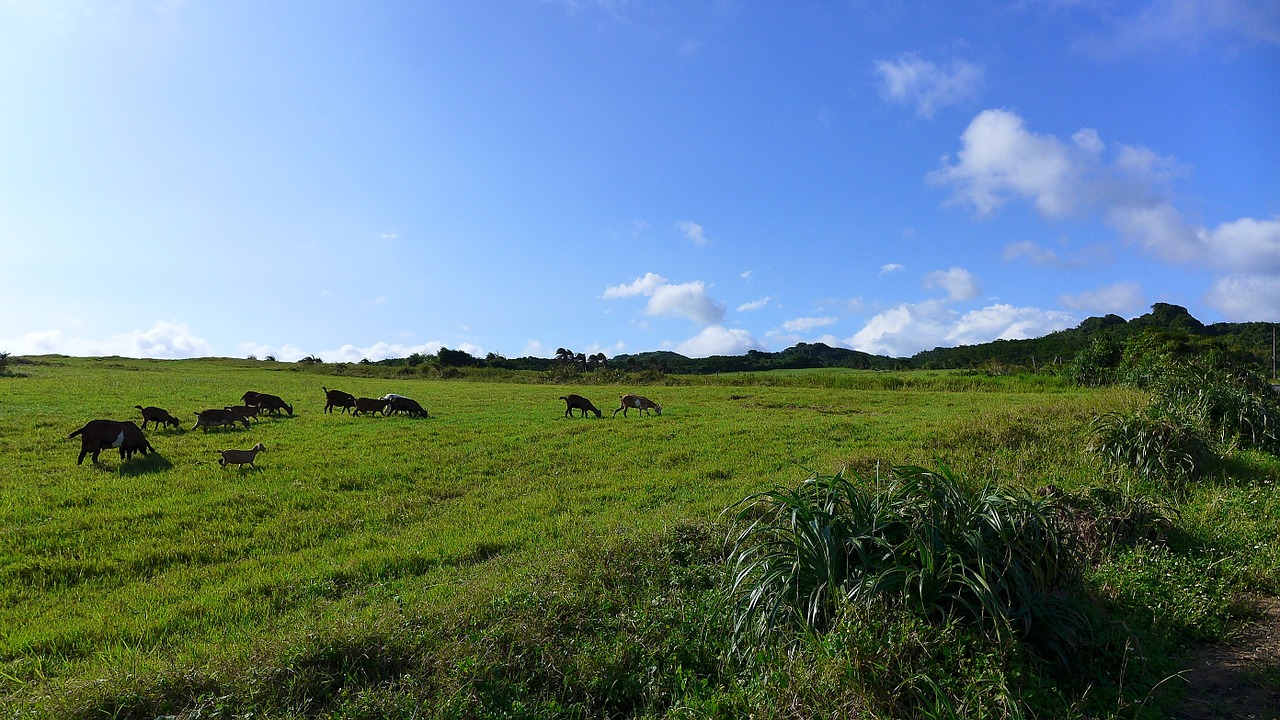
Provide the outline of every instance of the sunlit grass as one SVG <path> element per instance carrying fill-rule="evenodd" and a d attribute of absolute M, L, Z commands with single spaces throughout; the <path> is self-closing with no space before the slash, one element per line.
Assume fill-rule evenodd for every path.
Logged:
<path fill-rule="evenodd" d="M 945 374 L 848 373 L 706 378 L 642 389 L 665 408 L 662 417 L 608 417 L 620 395 L 640 388 L 344 377 L 316 374 L 291 365 L 230 360 L 174 361 L 50 359 L 0 383 L 0 699 L 71 711 L 83 696 L 167 698 L 189 710 L 202 692 L 244 710 L 259 700 L 293 708 L 293 691 L 252 679 L 305 661 L 321 675 L 363 653 L 420 674 L 424 656 L 440 652 L 458 667 L 414 691 L 384 680 L 370 681 L 366 698 L 331 701 L 386 708 L 398 699 L 480 691 L 465 669 L 477 638 L 460 629 L 489 617 L 496 624 L 561 607 L 567 596 L 543 595 L 530 579 L 549 586 L 573 577 L 583 594 L 573 622 L 605 628 L 609 592 L 636 593 L 632 610 L 652 624 L 641 636 L 657 659 L 672 636 L 691 643 L 689 621 L 711 598 L 658 590 L 671 580 L 648 566 L 612 579 L 586 549 L 610 547 L 609 562 L 626 563 L 625 548 L 655 547 L 652 538 L 690 524 L 719 522 L 726 507 L 768 487 L 849 468 L 869 479 L 895 465 L 945 466 L 978 484 L 994 480 L 1030 490 L 1052 483 L 1071 492 L 1111 482 L 1101 459 L 1087 450 L 1091 417 L 1136 406 L 1139 394 L 1116 390 L 1072 390 L 1052 381 Z M 1237 558 L 1219 565 L 1230 587 L 1276 588 L 1278 503 L 1246 480 L 1188 500 L 1188 541 Z M 604 644 L 589 661 L 560 646 L 559 666 L 613 668 L 562 690 L 591 708 L 603 678 L 658 684 L 629 698 L 663 708 L 678 677 L 692 706 L 723 705 L 728 717 L 757 711 L 766 698 L 722 680 L 702 654 L 647 680 L 622 671 L 626 649 Z M 163 406 L 184 421 L 181 430 L 147 431 L 159 455 L 123 463 L 109 450 L 99 466 L 75 466 L 80 443 L 65 436 L 91 418 L 141 419 L 133 405 Z M 196 410 L 235 404 L 246 389 L 277 394 L 294 406 L 296 416 L 257 419 L 249 429 L 190 430 Z M 324 415 L 322 385 L 368 397 L 397 392 L 422 401 L 431 418 Z M 216 450 L 265 444 L 258 471 L 219 467 Z M 1202 618 L 1181 607 L 1150 610 L 1147 620 L 1185 616 L 1206 634 L 1221 631 L 1223 614 L 1216 605 Z M 585 394 L 606 417 L 565 419 L 560 394 Z M 1276 475 L 1266 456 L 1241 456 L 1234 466 L 1241 474 Z M 528 643 L 552 643 L 569 618 L 549 616 Z M 653 596 L 689 610 L 682 620 L 646 614 Z M 1109 578 L 1137 578 L 1135 553 L 1116 557 Z M 593 576 L 609 584 L 588 602 Z M 567 697 L 544 695 L 548 715 Z M 653 582 L 652 597 L 627 584 Z M 1258 518 L 1230 531 L 1247 512 Z"/>

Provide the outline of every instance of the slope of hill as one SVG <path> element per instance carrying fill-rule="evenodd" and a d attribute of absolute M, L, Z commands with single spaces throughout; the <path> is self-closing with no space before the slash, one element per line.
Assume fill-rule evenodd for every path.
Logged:
<path fill-rule="evenodd" d="M 1148 313 L 1131 320 L 1112 314 L 1087 318 L 1076 327 L 1032 339 L 998 340 L 983 344 L 933 349 L 921 352 L 909 358 L 895 358 L 828 346 L 822 343 L 802 343 L 777 353 L 750 351 L 744 355 L 689 358 L 669 350 L 616 356 L 609 361 L 614 367 L 653 368 L 672 374 L 694 374 L 825 367 L 886 370 L 891 369 L 963 369 L 990 366 L 1016 366 L 1034 370 L 1046 366 L 1066 363 L 1100 337 L 1110 337 L 1119 341 L 1153 330 L 1212 340 L 1246 360 L 1269 368 L 1273 352 L 1274 323 L 1218 323 L 1206 326 L 1181 306 L 1157 302 Z"/>

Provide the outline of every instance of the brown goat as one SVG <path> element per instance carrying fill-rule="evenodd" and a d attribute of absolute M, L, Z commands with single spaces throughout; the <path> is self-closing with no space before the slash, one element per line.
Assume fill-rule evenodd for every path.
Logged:
<path fill-rule="evenodd" d="M 170 426 L 176 428 L 180 428 L 180 421 L 165 410 L 161 408 L 152 406 L 144 407 L 138 405 L 134 406 L 141 411 L 144 421 L 142 424 L 142 430 L 146 429 L 148 422 L 153 422 L 155 425 L 155 429 L 159 429 L 161 425 Z"/>
<path fill-rule="evenodd" d="M 245 463 L 258 470 L 254 462 L 255 458 L 258 453 L 266 449 L 263 443 L 259 442 L 252 448 L 248 450 L 238 450 L 232 449 L 216 451 L 222 455 L 219 462 L 221 466 L 225 467 L 230 464 L 235 464 L 241 469 Z"/>
<path fill-rule="evenodd" d="M 191 430 L 204 426 L 206 434 L 209 427 L 233 425 L 237 422 L 242 422 L 245 428 L 249 428 L 249 421 L 246 416 L 226 409 L 208 409 L 194 413 L 197 417 L 196 423 Z"/>
<path fill-rule="evenodd" d="M 91 454 L 93 463 L 97 463 L 101 449 L 118 448 L 122 460 L 130 460 L 135 451 L 143 455 L 155 451 L 136 424 L 130 421 L 99 420 L 90 420 L 86 425 L 70 434 L 68 439 L 81 435 L 82 448 L 77 461 L 79 466 L 87 454 Z"/>
<path fill-rule="evenodd" d="M 331 413 L 334 407 L 341 407 L 344 414 L 349 409 L 355 407 L 356 399 L 353 395 L 339 390 L 332 390 L 322 387 L 326 396 L 326 404 L 324 410 L 325 413 Z"/>
<path fill-rule="evenodd" d="M 613 411 L 614 417 L 619 410 L 624 411 L 624 417 L 626 417 L 628 408 L 635 408 L 639 410 L 642 417 L 646 410 L 651 410 L 658 415 L 662 415 L 662 406 L 646 397 L 630 394 L 620 397 L 620 407 Z"/>
<path fill-rule="evenodd" d="M 597 418 L 602 417 L 602 412 L 585 397 L 575 394 L 559 397 L 566 402 L 566 408 L 564 414 L 567 417 L 573 417 L 573 409 L 581 410 L 581 417 L 586 417 L 588 412 L 594 412 Z"/>
<path fill-rule="evenodd" d="M 374 413 L 380 413 L 385 416 L 391 401 L 380 398 L 357 398 L 355 402 L 355 408 L 352 413 L 353 416 L 363 412 L 367 414 Z"/>

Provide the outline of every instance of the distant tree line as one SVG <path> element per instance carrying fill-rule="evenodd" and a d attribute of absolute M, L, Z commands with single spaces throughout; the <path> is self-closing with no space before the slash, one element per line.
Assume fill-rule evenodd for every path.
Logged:
<path fill-rule="evenodd" d="M 460 349 L 442 348 L 434 354 L 422 353 L 376 361 L 363 360 L 361 364 L 401 368 L 453 370 L 467 368 L 541 372 L 567 378 L 583 373 L 705 374 L 815 368 L 845 368 L 867 370 L 956 369 L 978 370 L 994 374 L 1073 372 L 1071 365 L 1083 354 L 1091 359 L 1088 364 L 1098 365 L 1100 354 L 1119 353 L 1118 347 L 1131 338 L 1153 332 L 1188 338 L 1188 347 L 1215 347 L 1244 363 L 1271 371 L 1274 323 L 1221 323 L 1205 326 L 1181 306 L 1157 302 L 1148 313 L 1130 321 L 1113 314 L 1085 319 L 1079 326 L 1032 339 L 1000 340 L 982 344 L 927 350 L 910 357 L 889 357 L 815 343 L 801 343 L 778 352 L 751 350 L 741 355 L 717 355 L 693 359 L 671 351 L 656 351 L 607 357 L 603 352 L 588 354 L 560 346 L 551 358 L 532 357 L 509 358 L 492 352 L 481 358 Z M 309 356 L 297 362 L 304 364 L 322 364 L 320 357 Z"/>

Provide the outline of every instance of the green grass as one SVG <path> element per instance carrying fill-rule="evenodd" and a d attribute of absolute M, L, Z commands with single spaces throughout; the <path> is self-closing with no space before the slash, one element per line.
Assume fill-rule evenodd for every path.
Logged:
<path fill-rule="evenodd" d="M 876 645 L 874 633 L 836 622 L 831 636 L 807 640 L 799 655 L 762 655 L 750 671 L 725 658 L 729 629 L 716 603 L 725 537 L 722 511 L 754 492 L 849 468 L 870 480 L 893 465 L 945 466 L 975 484 L 999 482 L 1029 490 L 1052 484 L 1072 493 L 1114 483 L 1103 460 L 1087 450 L 1091 418 L 1139 406 L 1142 398 L 1129 390 L 1073 390 L 1051 380 L 938 373 L 811 372 L 709 377 L 646 388 L 336 376 L 285 364 L 228 360 L 163 361 L 45 358 L 0 381 L 0 710 L 50 716 L 205 714 L 527 717 L 584 716 L 783 717 L 764 710 L 788 698 L 818 714 L 857 706 L 888 717 L 905 708 L 974 706 L 988 682 L 1040 706 L 1081 702 L 1077 686 L 1047 687 L 1003 647 L 964 632 L 898 616 L 880 618 L 901 636 L 900 644 Z M 1090 579 L 1105 612 L 1133 619 L 1158 641 L 1169 619 L 1207 639 L 1228 633 L 1237 605 L 1212 603 L 1197 615 L 1179 595 L 1213 561 L 1213 592 L 1277 592 L 1279 504 L 1268 491 L 1278 472 L 1271 456 L 1244 454 L 1232 459 L 1233 477 L 1183 499 L 1180 533 L 1155 551 L 1120 549 Z M 182 430 L 147 430 L 157 454 L 125 463 L 108 450 L 98 466 L 74 464 L 80 443 L 65 436 L 91 418 L 141 419 L 134 405 L 164 406 L 184 422 Z M 190 430 L 196 410 L 234 404 L 246 389 L 276 394 L 295 406 L 295 417 L 267 417 L 244 429 Z M 431 418 L 325 416 L 322 385 L 366 397 L 396 392 L 422 401 Z M 1163 677 L 1154 661 L 1142 679 L 1132 669 L 1107 701 L 1129 708 Z M 637 390 L 664 405 L 661 417 L 609 418 L 618 395 Z M 216 450 L 266 444 L 256 471 L 221 468 Z M 563 418 L 565 391 L 587 395 L 605 418 Z M 972 668 L 941 688 L 923 681 L 954 660 Z M 868 682 L 864 674 L 881 665 L 893 688 Z M 1104 675 L 1087 698 L 1103 697 L 1115 679 Z M 1176 579 L 1158 585 L 1152 568 L 1166 568 Z"/>

